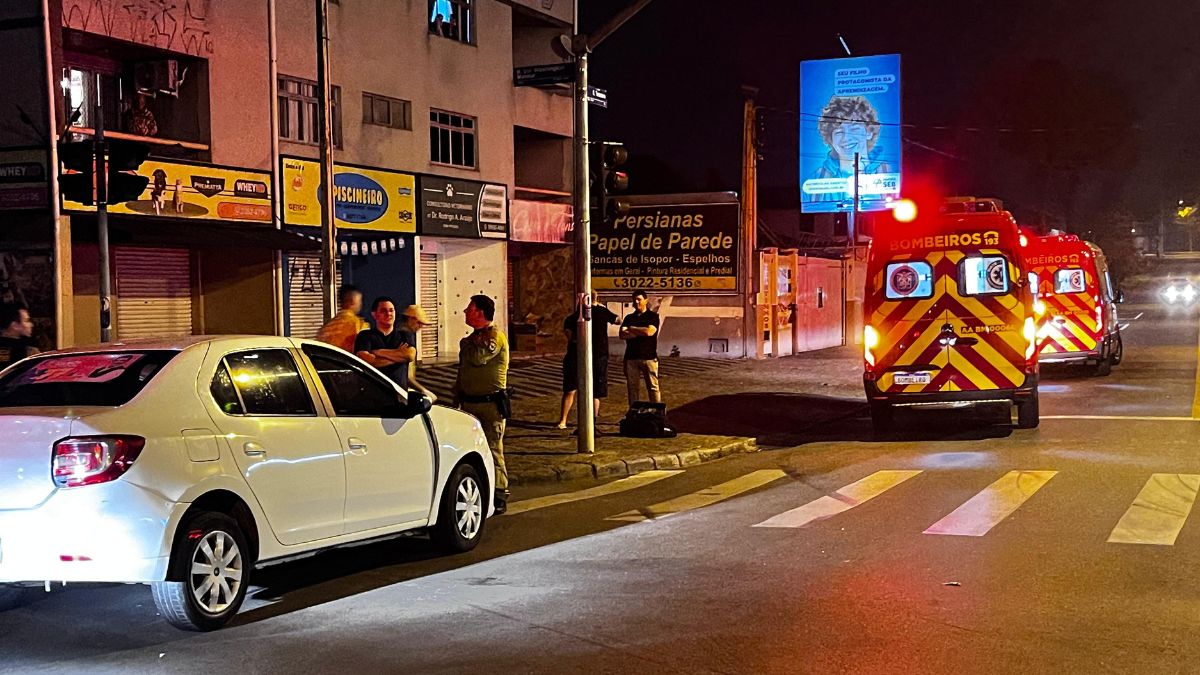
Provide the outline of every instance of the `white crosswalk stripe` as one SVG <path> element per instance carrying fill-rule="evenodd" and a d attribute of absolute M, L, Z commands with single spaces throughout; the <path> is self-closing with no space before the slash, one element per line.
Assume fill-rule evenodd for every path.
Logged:
<path fill-rule="evenodd" d="M 870 500 L 922 472 L 918 469 L 908 471 L 880 471 L 836 491 L 833 495 L 821 497 L 795 509 L 777 515 L 754 526 L 768 528 L 798 528 L 846 511 Z"/>
<path fill-rule="evenodd" d="M 758 470 L 723 483 L 705 488 L 692 493 L 643 508 L 626 512 L 605 518 L 610 521 L 635 522 L 657 519 L 708 506 L 731 498 L 754 489 L 761 487 L 786 476 L 782 470 Z"/>
<path fill-rule="evenodd" d="M 544 508 L 618 493 L 644 486 L 682 473 L 682 470 L 651 470 L 587 489 L 514 502 L 508 505 L 507 514 L 514 515 Z"/>

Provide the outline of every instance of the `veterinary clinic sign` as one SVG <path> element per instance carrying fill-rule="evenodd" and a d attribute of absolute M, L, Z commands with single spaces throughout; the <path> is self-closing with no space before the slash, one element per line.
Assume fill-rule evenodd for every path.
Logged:
<path fill-rule="evenodd" d="M 600 291 L 651 290 L 675 294 L 698 293 L 730 293 L 738 291 L 740 211 L 738 202 L 653 203 L 657 197 L 634 198 L 628 213 L 607 223 L 593 220 L 591 243 L 593 287 Z"/>

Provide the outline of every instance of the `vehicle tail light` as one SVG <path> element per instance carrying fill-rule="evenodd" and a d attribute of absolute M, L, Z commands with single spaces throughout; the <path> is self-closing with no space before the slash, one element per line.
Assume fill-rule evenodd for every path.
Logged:
<path fill-rule="evenodd" d="M 68 438 L 55 443 L 52 464 L 53 479 L 58 487 L 75 487 L 112 481 L 127 472 L 139 455 L 145 444 L 145 439 L 140 436 L 101 436 Z"/>
<path fill-rule="evenodd" d="M 872 371 L 875 365 L 875 359 L 873 353 L 873 349 L 878 346 L 879 340 L 878 332 L 869 324 L 864 327 L 863 343 L 864 345 L 864 356 L 867 372 Z"/>
<path fill-rule="evenodd" d="M 1104 326 L 1103 321 L 1103 307 L 1101 304 L 1097 304 L 1095 310 L 1096 308 L 1096 313 L 1097 333 L 1102 334 Z"/>
<path fill-rule="evenodd" d="M 1026 317 L 1024 322 L 1023 333 L 1028 342 L 1025 356 L 1027 363 L 1033 361 L 1036 355 L 1037 335 L 1037 329 L 1035 321 L 1032 317 Z"/>

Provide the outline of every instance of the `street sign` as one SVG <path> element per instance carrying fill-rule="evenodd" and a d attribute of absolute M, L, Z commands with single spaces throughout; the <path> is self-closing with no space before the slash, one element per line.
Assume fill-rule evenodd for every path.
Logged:
<path fill-rule="evenodd" d="M 587 98 L 588 102 L 602 108 L 607 109 L 608 98 L 607 91 L 597 87 L 589 86 Z"/>
<path fill-rule="evenodd" d="M 561 84 L 569 84 L 575 81 L 575 64 L 570 62 L 563 63 L 514 68 L 514 86 L 523 86 L 538 87 Z"/>

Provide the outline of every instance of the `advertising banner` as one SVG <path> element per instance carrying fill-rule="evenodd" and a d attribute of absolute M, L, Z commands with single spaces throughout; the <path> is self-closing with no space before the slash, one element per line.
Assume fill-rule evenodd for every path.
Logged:
<path fill-rule="evenodd" d="M 740 205 L 733 199 L 719 202 L 689 201 L 670 203 L 670 194 L 632 198 L 629 213 L 606 222 L 593 218 L 591 231 L 592 285 L 599 291 L 629 291 L 640 289 L 672 294 L 737 293 L 739 274 Z"/>
<path fill-rule="evenodd" d="M 563 244 L 571 243 L 573 235 L 573 205 L 556 203 L 515 199 L 510 202 L 511 233 L 509 238 L 514 241 Z"/>
<path fill-rule="evenodd" d="M 165 160 L 146 160 L 136 172 L 151 179 L 139 199 L 108 205 L 110 214 L 245 222 L 271 222 L 271 178 L 268 172 Z M 63 209 L 73 211 L 94 211 L 95 207 L 63 199 Z"/>
<path fill-rule="evenodd" d="M 44 208 L 48 206 L 49 196 L 49 187 L 47 179 L 47 151 L 43 149 L 25 149 L 0 150 L 0 210 L 15 209 Z"/>
<path fill-rule="evenodd" d="M 859 156 L 859 211 L 885 210 L 889 200 L 899 196 L 901 176 L 901 139 L 900 56 L 886 55 L 801 62 L 801 99 L 799 169 L 802 212 L 808 213 L 847 211 L 852 210 L 853 196 L 854 157 Z"/>
<path fill-rule="evenodd" d="M 416 233 L 415 196 L 415 176 L 405 173 L 350 165 L 334 164 L 335 219 L 337 228 L 406 233 Z M 285 224 L 320 227 L 321 221 L 321 207 L 324 196 L 319 162 L 300 158 L 284 157 L 282 175 Z"/>
<path fill-rule="evenodd" d="M 503 185 L 487 184 L 475 181 L 422 176 L 420 180 L 421 190 L 421 209 L 420 234 L 428 236 L 505 239 L 508 235 L 508 208 L 507 187 Z"/>

